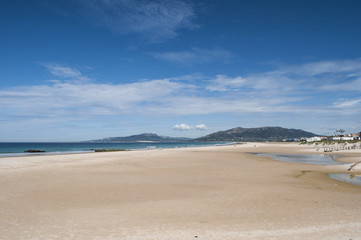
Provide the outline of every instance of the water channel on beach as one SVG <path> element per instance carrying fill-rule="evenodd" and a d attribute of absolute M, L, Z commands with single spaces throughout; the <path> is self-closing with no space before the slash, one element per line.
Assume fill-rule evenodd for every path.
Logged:
<path fill-rule="evenodd" d="M 329 174 L 329 177 L 336 180 L 340 181 L 357 185 L 361 185 L 361 176 L 346 174 L 341 174 L 337 173 L 339 174 Z"/>
<path fill-rule="evenodd" d="M 342 164 L 333 160 L 337 157 L 335 155 L 317 154 L 288 154 L 268 153 L 256 153 L 255 155 L 267 157 L 272 158 L 273 160 L 289 162 L 304 163 L 310 164 L 327 165 L 335 165 Z"/>
<path fill-rule="evenodd" d="M 288 162 L 304 163 L 308 164 L 329 165 L 336 165 L 343 164 L 334 160 L 337 156 L 333 155 L 319 154 L 288 154 L 266 153 L 255 153 L 255 155 L 261 156 L 268 157 L 274 160 Z M 357 185 L 361 185 L 361 176 L 346 174 L 336 173 L 338 174 L 328 174 L 329 177 L 336 180 Z"/>

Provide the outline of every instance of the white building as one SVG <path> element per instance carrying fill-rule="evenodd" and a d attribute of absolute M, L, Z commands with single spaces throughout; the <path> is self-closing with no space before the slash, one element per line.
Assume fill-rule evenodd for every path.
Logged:
<path fill-rule="evenodd" d="M 333 137 L 333 140 L 354 140 L 354 137 Z"/>
<path fill-rule="evenodd" d="M 307 143 L 308 142 L 321 141 L 321 137 L 312 137 L 310 138 L 306 138 Z"/>

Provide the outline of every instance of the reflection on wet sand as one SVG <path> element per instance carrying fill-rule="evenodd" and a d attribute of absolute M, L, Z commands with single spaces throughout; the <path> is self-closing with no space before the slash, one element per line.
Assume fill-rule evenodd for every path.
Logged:
<path fill-rule="evenodd" d="M 361 175 L 349 174 L 344 174 L 339 173 L 335 174 L 329 174 L 329 176 L 333 179 L 340 181 L 357 185 L 361 185 Z"/>
<path fill-rule="evenodd" d="M 257 153 L 254 155 L 269 157 L 273 159 L 273 160 L 289 162 L 304 163 L 310 164 L 325 165 L 335 165 L 340 164 L 340 163 L 333 160 L 337 157 L 332 155 L 318 154 L 285 154 L 265 153 Z"/>

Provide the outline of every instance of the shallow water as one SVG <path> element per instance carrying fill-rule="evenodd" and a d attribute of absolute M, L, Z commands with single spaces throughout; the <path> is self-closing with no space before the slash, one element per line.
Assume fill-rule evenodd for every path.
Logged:
<path fill-rule="evenodd" d="M 329 174 L 329 177 L 336 180 L 348 183 L 359 185 L 361 185 L 361 176 L 357 176 L 351 177 L 351 175 L 349 174 Z"/>
<path fill-rule="evenodd" d="M 333 160 L 337 157 L 332 155 L 316 154 L 286 154 L 266 153 L 256 153 L 256 155 L 268 157 L 272 158 L 274 160 L 288 162 L 305 163 L 309 164 L 328 165 L 334 165 L 341 164 L 338 162 Z"/>
<path fill-rule="evenodd" d="M 332 165 L 343 164 L 341 163 L 333 160 L 337 157 L 332 155 L 314 154 L 285 154 L 263 153 L 258 153 L 254 155 L 256 155 L 268 157 L 278 161 L 292 162 L 303 163 L 323 165 Z M 340 181 L 357 185 L 361 185 L 361 176 L 353 176 L 349 174 L 328 174 L 329 177 L 336 180 Z"/>

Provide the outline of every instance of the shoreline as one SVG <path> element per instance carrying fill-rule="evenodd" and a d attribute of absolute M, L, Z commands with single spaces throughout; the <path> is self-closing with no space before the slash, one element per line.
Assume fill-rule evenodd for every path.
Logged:
<path fill-rule="evenodd" d="M 161 144 L 158 146 L 153 146 L 153 145 L 134 148 L 130 148 L 129 145 L 123 146 L 119 146 L 113 149 L 120 149 L 129 151 L 148 150 L 155 150 L 170 149 L 185 148 L 202 147 L 223 146 L 230 145 L 235 143 L 226 142 L 223 144 L 219 144 L 219 142 L 208 143 L 204 142 L 200 146 L 198 141 L 192 145 L 192 142 L 188 143 L 164 143 L 158 142 L 140 141 L 142 142 L 120 143 L 123 144 L 130 144 L 130 145 L 138 143 L 148 143 Z M 56 155 L 63 155 L 85 153 L 92 153 L 97 151 L 95 150 L 107 149 L 112 150 L 111 146 L 100 146 L 94 145 L 96 146 L 87 146 L 89 147 L 94 147 L 89 149 L 65 150 L 60 151 L 58 150 L 53 151 L 45 150 L 35 150 L 36 152 L 28 152 L 29 150 L 17 152 L 6 152 L 0 153 L 0 158 L 15 157 L 39 156 Z M 172 145 L 175 144 L 182 144 L 178 146 L 173 146 L 163 147 L 163 144 L 167 145 L 168 144 Z M 52 144 L 71 144 L 73 143 L 63 143 L 49 142 Z M 84 144 L 81 142 L 76 142 L 74 144 Z M 49 143 L 38 143 L 41 144 L 49 144 Z M 120 144 L 118 143 L 108 143 L 111 144 Z M 30 143 L 33 144 L 38 144 L 36 143 Z M 18 143 L 21 144 L 23 143 Z"/>
<path fill-rule="evenodd" d="M 310 144 L 301 144 L 297 142 L 225 142 L 223 143 L 215 142 L 208 145 L 191 145 L 172 147 L 159 147 L 151 148 L 147 147 L 143 148 L 124 148 L 124 150 L 131 151 L 138 151 L 161 150 L 179 149 L 190 148 L 219 147 L 236 146 L 240 146 L 244 145 L 248 147 L 252 145 L 256 147 L 260 147 L 273 146 L 284 146 L 289 145 L 293 147 L 298 146 L 301 148 L 305 148 L 298 154 L 315 154 L 334 155 L 341 156 L 346 155 L 359 154 L 361 155 L 361 149 L 352 149 L 336 150 L 332 152 L 327 152 L 319 151 L 320 147 L 316 145 Z M 60 155 L 65 155 L 94 153 L 96 149 L 91 149 L 89 150 L 81 150 L 59 151 L 49 151 L 29 153 L 25 152 L 18 152 L 0 153 L 0 158 L 25 157 L 37 156 Z M 324 148 L 328 146 L 322 146 Z M 8 156 L 1 156 L 6 155 Z M 108 149 L 111 150 L 111 148 Z"/>
<path fill-rule="evenodd" d="M 235 145 L 139 151 L 112 152 L 4 158 L 0 158 L 0 235 L 7 239 L 190 239 L 248 239 L 357 239 L 361 233 L 360 208 L 357 207 L 361 199 L 360 187 L 331 179 L 327 175 L 329 171 L 345 170 L 328 166 L 276 161 L 262 156 L 255 156 L 250 152 L 266 152 L 296 154 L 322 154 L 309 147 L 291 143 L 249 143 L 240 145 Z M 343 162 L 358 159 L 361 154 L 348 152 L 342 155 Z"/>
<path fill-rule="evenodd" d="M 10 169 L 33 167 L 41 167 L 50 166 L 55 164 L 60 165 L 63 163 L 68 165 L 75 164 L 95 164 L 104 160 L 118 156 L 125 155 L 122 157 L 132 157 L 133 154 L 144 152 L 173 151 L 199 151 L 206 150 L 211 152 L 218 151 L 237 151 L 239 150 L 244 153 L 251 154 L 265 153 L 282 154 L 288 153 L 293 154 L 320 155 L 335 156 L 334 160 L 340 164 L 334 165 L 319 165 L 317 171 L 330 174 L 335 173 L 356 174 L 361 176 L 361 164 L 353 168 L 352 172 L 348 171 L 351 165 L 361 161 L 361 151 L 355 150 L 347 150 L 335 152 L 319 152 L 311 145 L 302 145 L 298 143 L 270 142 L 245 142 L 247 143 L 224 144 L 226 145 L 198 146 L 167 148 L 143 149 L 136 149 L 128 151 L 90 152 L 61 152 L 53 154 L 49 153 L 41 154 L 36 153 L 22 156 L 18 156 L 0 157 L 0 174 L 3 168 Z M 287 162 L 292 164 L 311 165 L 306 163 L 297 163 Z M 281 161 L 266 157 L 273 161 L 279 162 Z M 252 151 L 245 151 L 245 149 L 252 149 Z M 86 160 L 90 158 L 90 162 Z M 103 155 L 96 155 L 98 154 L 105 154 Z"/>

